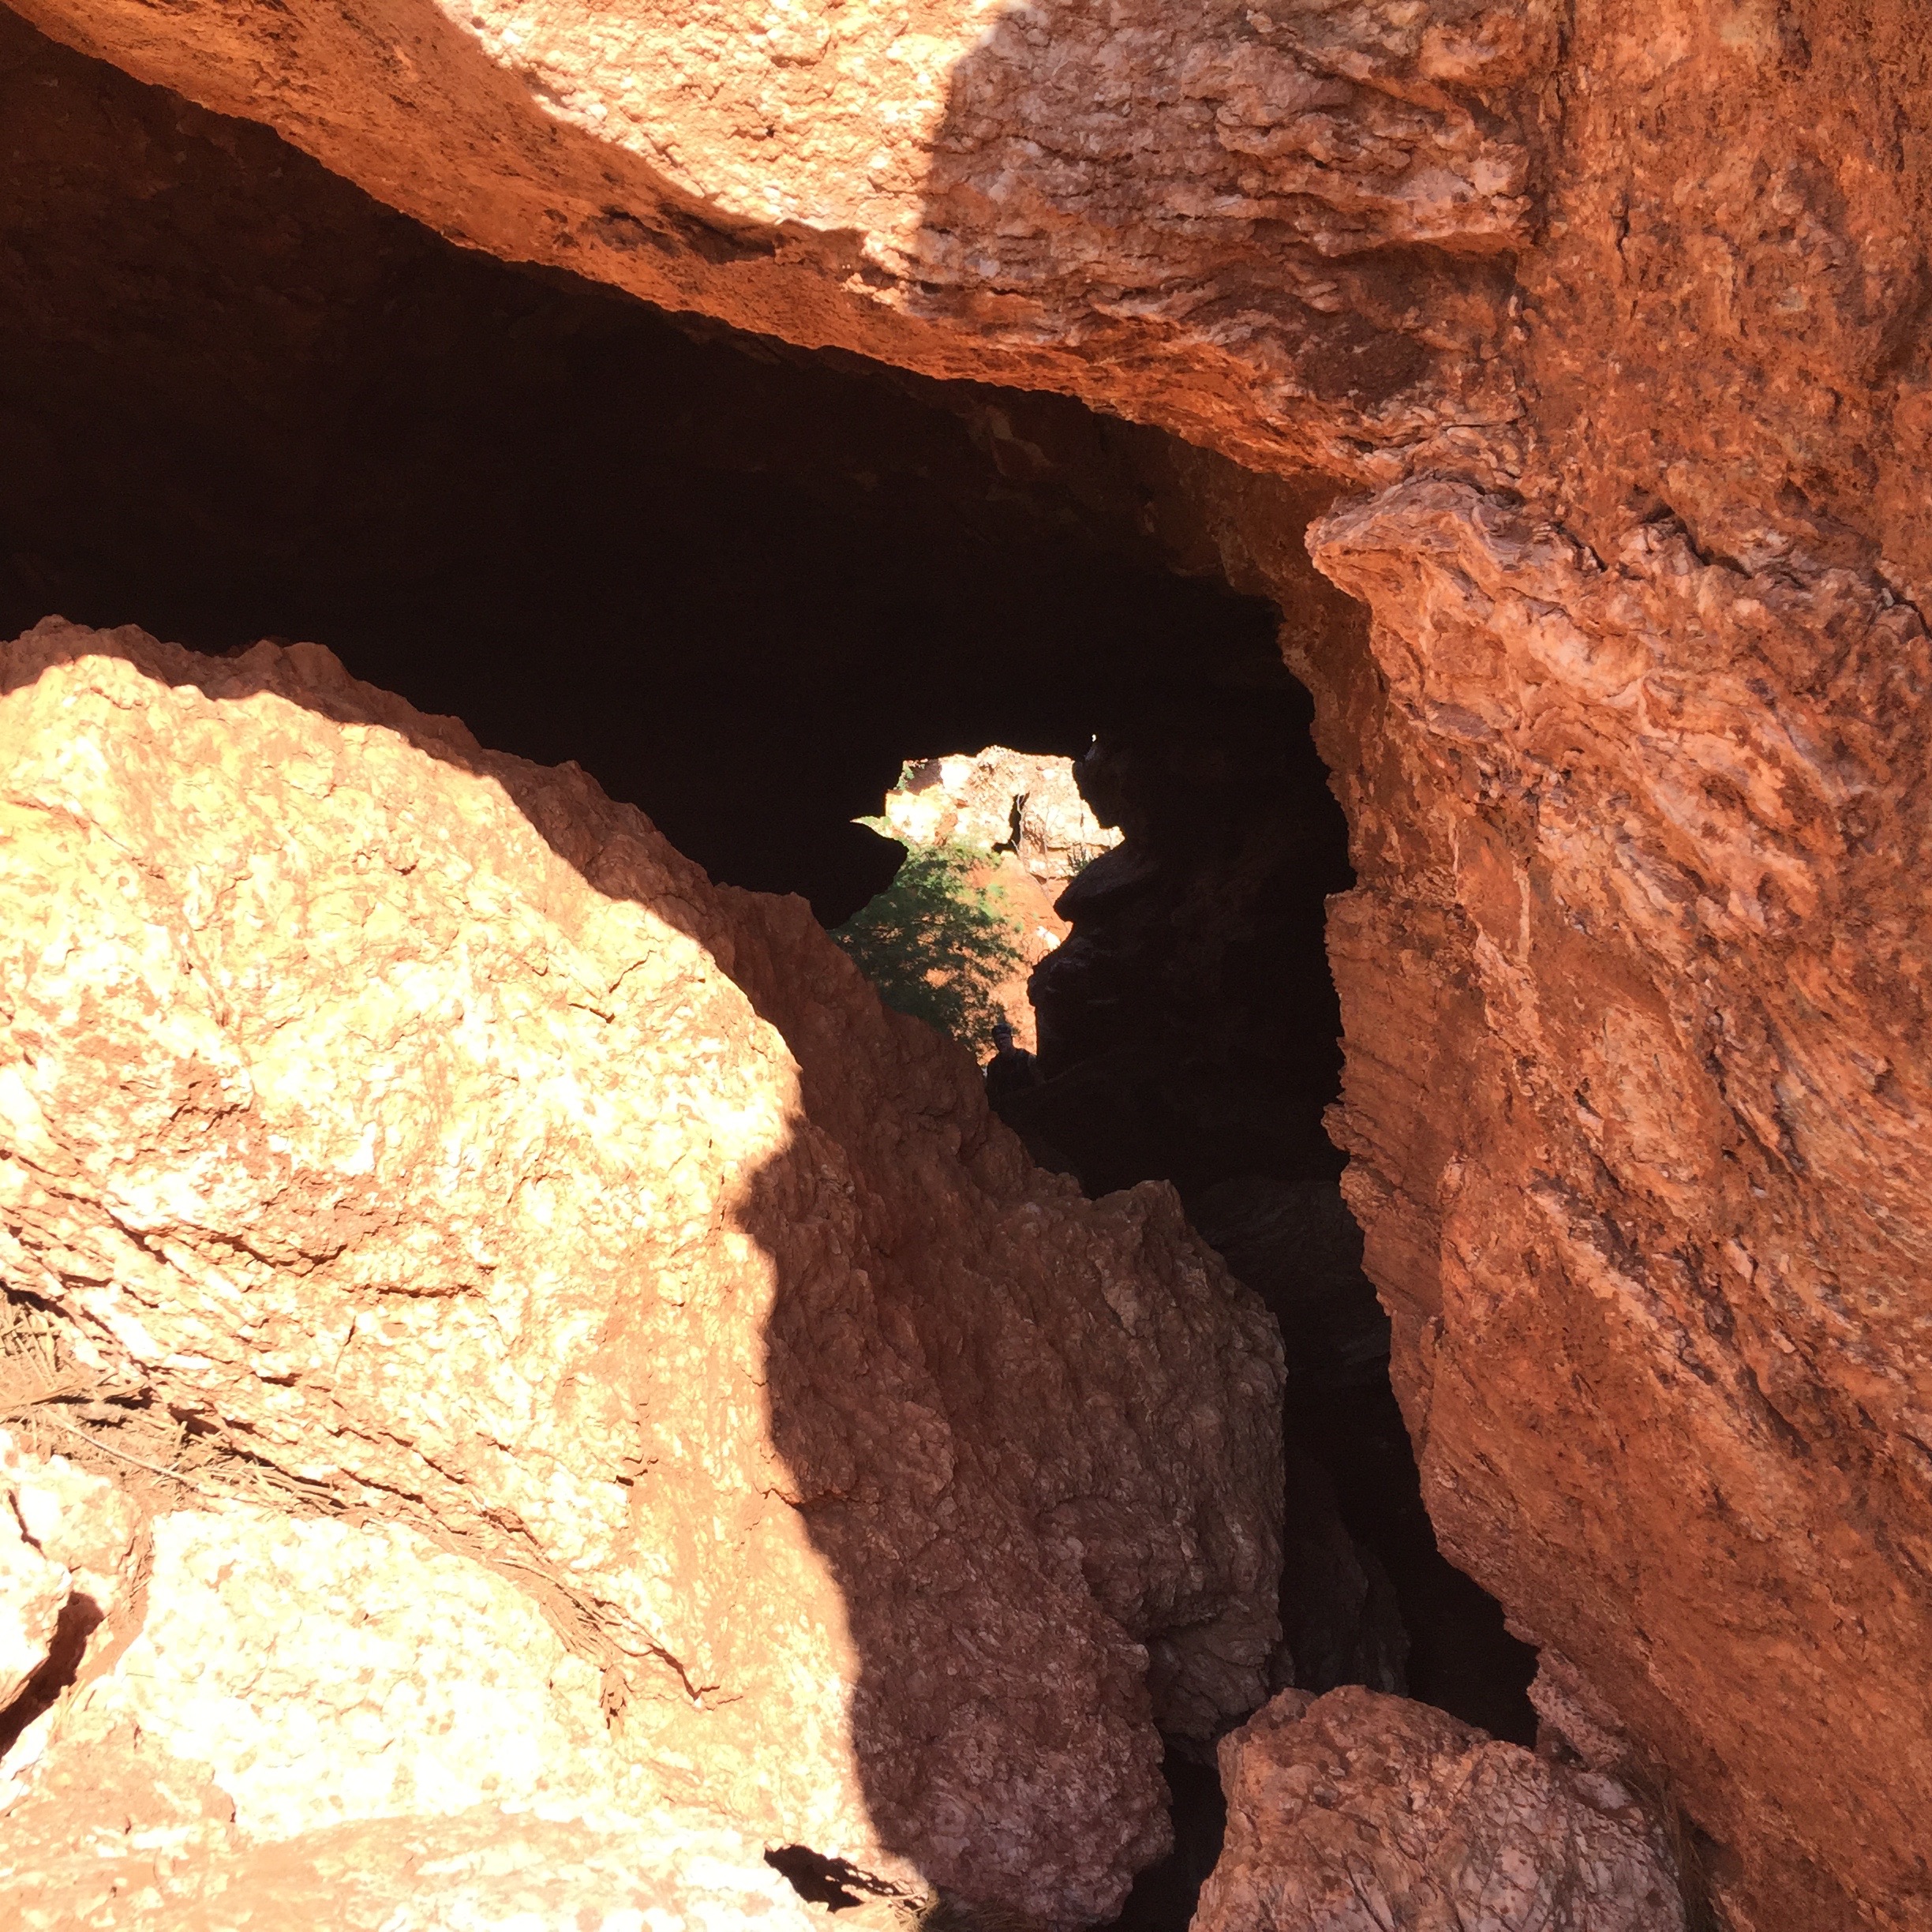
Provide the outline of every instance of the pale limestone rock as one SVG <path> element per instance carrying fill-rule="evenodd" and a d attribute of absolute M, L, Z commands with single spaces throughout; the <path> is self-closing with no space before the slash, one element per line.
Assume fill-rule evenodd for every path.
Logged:
<path fill-rule="evenodd" d="M 47 1558 L 68 1571 L 76 1597 L 84 1599 L 92 1619 L 107 1620 L 126 1606 L 134 1590 L 137 1548 L 144 1529 L 141 1511 L 116 1483 L 60 1455 L 36 1456 L 23 1452 L 7 1432 L 0 1430 L 0 1484 L 12 1487 L 14 1514 L 31 1541 Z"/>
<path fill-rule="evenodd" d="M 604 1705 L 602 1673 L 569 1649 L 534 1601 L 507 1576 L 394 1523 L 343 1522 L 231 1500 L 213 1508 L 170 1511 L 155 1521 L 140 1629 L 110 1664 L 43 1720 L 6 1796 L 0 1837 L 0 1903 L 9 1923 L 26 1928 L 189 1923 L 236 1928 L 301 1923 L 436 1931 L 575 1924 L 717 1932 L 756 1920 L 777 1932 L 814 1922 L 754 1842 L 706 1813 L 668 1809 L 623 1750 Z"/>
<path fill-rule="evenodd" d="M 128 1926 L 193 1927 L 195 1932 L 283 1932 L 290 1926 L 328 1927 L 330 1932 L 543 1932 L 588 1926 L 607 1932 L 823 1932 L 826 1917 L 804 1905 L 752 1843 L 725 1827 L 668 1813 L 630 1826 L 594 1825 L 491 1809 L 444 1819 L 395 1819 L 327 1829 L 262 1847 L 231 1840 L 214 1827 L 167 1850 L 75 1851 L 53 1840 L 4 1896 L 11 1923 L 23 1932 L 120 1932 Z"/>
<path fill-rule="evenodd" d="M 173 1511 L 156 1518 L 144 1615 L 138 1634 L 53 1729 L 42 1765 L 95 1737 L 129 1733 L 174 1760 L 198 1764 L 230 1803 L 237 1829 L 264 1842 L 354 1821 L 453 1815 L 488 1805 L 557 1814 L 634 1816 L 650 1808 L 651 1785 L 614 1743 L 597 1667 L 568 1651 L 537 1603 L 509 1578 L 398 1525 L 299 1517 L 235 1501 L 214 1511 Z"/>
<path fill-rule="evenodd" d="M 22 1556 L 40 1564 L 45 1593 L 40 1616 L 21 1661 L 32 1657 L 32 1666 L 0 1702 L 0 1720 L 7 1743 L 0 1752 L 0 1818 L 9 1813 L 27 1791 L 64 1695 L 74 1683 L 87 1682 L 125 1642 L 138 1619 L 146 1540 L 143 1512 L 114 1483 L 58 1455 L 40 1457 L 23 1451 L 9 1433 L 0 1430 L 0 1563 L 19 1578 Z M 7 1711 L 29 1676 L 45 1664 L 46 1671 L 27 1698 Z M 25 1541 L 11 1551 L 4 1548 L 9 1530 Z"/>
<path fill-rule="evenodd" d="M 916 1893 L 929 1881 L 1065 1919 L 1104 1915 L 1166 1833 L 1154 1724 L 1204 1738 L 1260 1701 L 1279 1556 L 1279 1340 L 1155 1185 L 1093 1204 L 1032 1167 L 988 1116 L 969 1060 L 878 1002 L 798 904 L 716 889 L 585 778 L 482 753 L 460 728 L 351 681 L 324 650 L 265 646 L 228 661 L 50 622 L 0 657 L 1 871 L 10 1043 L 0 1069 L 0 1272 L 62 1312 L 69 1351 L 185 1416 L 256 1488 L 429 1538 L 393 1560 L 447 1586 L 480 1671 L 511 1580 L 570 1634 L 570 1650 L 512 1727 L 538 1763 L 582 1754 L 582 1784 L 726 1814 L 755 1839 L 806 1845 Z M 352 1647 L 300 1635 L 315 1608 L 332 1616 L 376 1532 L 311 1522 L 259 1533 L 252 1563 L 227 1573 L 230 1518 L 187 1515 L 155 1537 L 187 1582 L 143 1628 L 152 1713 L 120 1706 L 122 1669 L 81 1688 L 71 1721 L 129 1727 L 182 1763 L 216 1746 L 242 1767 L 208 1785 L 273 1831 L 306 1829 L 305 1807 L 488 1802 L 459 1693 L 408 1687 L 409 1586 Z M 324 1769 L 303 1758 L 295 1731 L 337 1698 L 336 1652 L 447 1718 L 455 1768 L 346 1705 Z M 219 1643 L 241 1652 L 283 1601 L 301 1667 L 263 1661 L 260 1684 L 310 1699 L 275 1754 L 220 1684 Z"/>
<path fill-rule="evenodd" d="M 4 1711 L 50 1655 L 63 1623 L 62 1668 L 73 1676 L 82 1673 L 112 1640 L 111 1617 L 125 1606 L 135 1586 L 134 1563 L 140 1513 L 114 1484 L 58 1455 L 41 1458 L 23 1451 L 9 1432 L 0 1430 L 0 1711 Z M 6 1802 L 6 1765 L 0 1762 L 0 1806 Z"/>
<path fill-rule="evenodd" d="M 884 802 L 882 813 L 886 830 L 908 844 L 929 846 L 955 840 L 988 849 L 1002 846 L 1049 895 L 1055 895 L 1091 859 L 1121 843 L 1121 830 L 1102 825 L 1079 790 L 1070 758 L 1019 753 L 996 745 L 975 754 L 947 754 L 910 764 Z"/>
<path fill-rule="evenodd" d="M 1193 1921 L 1196 1932 L 1683 1932 L 1685 1912 L 1667 1851 L 1649 1817 L 1624 1787 L 1605 1776 L 1566 1770 L 1421 1705 L 1357 1687 L 1316 1698 L 1284 1692 L 1219 1747 L 1230 1813 L 1225 1848 Z"/>

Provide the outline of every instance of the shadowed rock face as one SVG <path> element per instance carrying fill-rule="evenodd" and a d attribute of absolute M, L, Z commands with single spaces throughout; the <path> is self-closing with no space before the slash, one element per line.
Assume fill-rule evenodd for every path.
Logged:
<path fill-rule="evenodd" d="M 1280 1339 L 1156 1183 L 1090 1204 L 990 1121 L 968 1056 L 878 1002 L 799 903 L 718 889 L 583 776 L 482 752 L 463 729 L 353 680 L 319 647 L 260 646 L 231 661 L 51 621 L 6 650 L 0 680 L 10 1041 L 0 1211 L 4 1279 L 59 1317 L 58 1343 L 80 1383 L 189 1421 L 222 1470 L 250 1472 L 275 1507 L 397 1532 L 266 1525 L 289 1548 L 229 1602 L 193 1611 L 201 1637 L 142 1626 L 159 1661 L 125 1667 L 122 1717 L 213 1767 L 256 1848 L 342 1818 L 453 1815 L 492 1799 L 491 1780 L 465 1756 L 396 1785 L 414 1719 L 373 1690 L 335 1760 L 256 1765 L 303 1664 L 195 1699 L 173 1663 L 273 1601 L 410 1595 L 526 1593 L 565 1634 L 554 1698 L 526 1683 L 527 1751 L 558 1758 L 521 1795 L 578 1816 L 666 1803 L 722 1814 L 766 1844 L 801 1845 L 916 1894 L 927 1882 L 1059 1920 L 1105 1917 L 1167 1839 L 1159 1732 L 1202 1744 L 1264 1698 L 1280 1562 Z M 252 1540 L 234 1514 L 178 1527 L 185 1578 L 219 1571 L 224 1541 Z M 107 1691 L 61 1707 L 84 1741 Z M 383 1668 L 411 1678 L 406 1629 Z"/>
<path fill-rule="evenodd" d="M 1362 1237 L 1339 1190 L 1343 1159 L 1320 1125 L 1339 1090 L 1340 1019 L 1321 939 L 1328 897 L 1350 886 L 1345 825 L 1319 771 L 1298 755 L 1310 713 L 1305 693 L 1290 680 L 1214 673 L 1204 665 L 1188 691 L 1103 732 L 1079 764 L 1082 784 L 1127 837 L 1080 874 L 1058 902 L 1073 931 L 1034 972 L 1045 1083 L 999 1103 L 1039 1159 L 1076 1173 L 1091 1193 L 1159 1175 L 1174 1180 L 1193 1223 L 1264 1301 L 1283 1331 L 1290 1385 L 1285 1417 L 1291 1493 L 1335 1493 L 1351 1535 L 1292 1536 L 1281 1601 L 1295 1686 L 1318 1692 L 1350 1682 L 1412 1693 L 1519 1743 L 1533 1740 L 1537 1723 L 1526 1695 L 1534 1655 L 1507 1632 L 1498 1607 L 1438 1553 L 1389 1384 L 1390 1323 L 1362 1271 Z M 1311 1530 L 1322 1511 L 1295 1512 Z"/>
<path fill-rule="evenodd" d="M 1372 1924 L 1435 1932 L 1474 1926 L 1562 1928 L 1562 1932 L 1683 1932 L 1685 1917 L 1670 1851 L 1634 1794 L 1609 1777 L 1562 1768 L 1414 1704 L 1351 1687 L 1315 1699 L 1295 1691 L 1276 1699 L 1219 1747 L 1230 1817 L 1224 1853 L 1202 1895 L 1196 1932 L 1346 1932 Z"/>
<path fill-rule="evenodd" d="M 1517 414 L 1500 358 L 1512 322 L 1507 257 L 1530 224 L 1530 137 L 1520 120 L 1557 47 L 1556 9 L 1457 1 L 1439 13 L 1358 5 L 1261 10 L 1223 0 L 1175 13 L 1154 0 L 1011 7 L 1001 0 L 915 0 L 752 9 L 653 3 L 586 11 L 567 0 L 445 7 L 435 0 L 391 0 L 377 25 L 301 0 L 270 21 L 249 8 L 197 6 L 163 24 L 133 0 L 87 7 L 36 0 L 19 9 L 52 32 L 223 112 L 254 115 L 393 204 L 471 245 L 592 275 L 654 301 L 799 342 L 845 346 L 953 376 L 1001 368 L 1003 380 L 1068 391 L 1267 461 L 1389 473 L 1407 455 L 1447 460 Z"/>
<path fill-rule="evenodd" d="M 1236 648 L 1267 663 L 1275 613 L 1208 577 L 1178 578 L 1144 519 L 1168 439 L 1094 417 L 1063 399 L 923 380 L 668 318 L 597 285 L 453 248 L 254 125 L 219 118 L 61 47 L 0 11 L 0 408 L 15 459 L 0 482 L 0 630 L 12 636 L 51 612 L 104 627 L 130 621 L 208 651 L 243 647 L 264 636 L 325 640 L 357 673 L 541 762 L 576 759 L 716 878 L 761 890 L 799 892 L 835 924 L 884 885 L 897 853 L 850 820 L 874 811 L 904 758 L 1024 732 L 1029 749 L 1077 753 L 1111 706 L 1136 705 L 1184 637 L 1196 660 Z"/>
<path fill-rule="evenodd" d="M 397 207 L 507 256 L 551 261 L 805 344 L 842 343 L 929 371 L 1062 388 L 1190 436 L 1280 479 L 1185 459 L 1174 526 L 1208 537 L 1240 586 L 1297 598 L 1305 620 L 1287 639 L 1350 819 L 1356 878 L 1329 927 L 1348 1043 L 1342 1136 L 1432 1511 L 1450 1546 L 1623 1725 L 1709 1837 L 1720 1903 L 1740 1926 L 1923 1926 L 1932 1579 L 1925 1018 L 1928 504 L 1927 56 L 1919 9 L 1893 0 L 1602 0 L 1159 11 L 830 8 L 717 17 L 682 8 L 339 9 L 32 0 L 29 16 L 214 107 L 265 120 Z M 1367 632 L 1310 589 L 1305 535 L 1370 618 Z"/>

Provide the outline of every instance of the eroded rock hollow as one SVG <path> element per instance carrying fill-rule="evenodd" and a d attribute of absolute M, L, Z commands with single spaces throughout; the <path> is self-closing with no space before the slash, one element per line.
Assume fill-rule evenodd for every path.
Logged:
<path fill-rule="evenodd" d="M 1036 683 L 1035 749 L 1112 728 L 1131 779 L 1136 722 L 1173 689 L 1170 667 L 1211 634 L 1225 688 L 1270 621 L 1347 818 L 1326 923 L 1346 1050 L 1333 1132 L 1390 1331 L 1394 1382 L 1443 1545 L 1541 1651 L 1535 1702 L 1562 1764 L 1508 1765 L 1572 1842 L 1649 1843 L 1601 1786 L 1622 1779 L 1670 1823 L 1698 1908 L 1752 1932 L 1926 1925 L 1932 1915 L 1932 1293 L 1927 1288 L 1926 697 L 1932 427 L 1923 23 L 1906 5 L 1839 0 L 1423 0 L 1421 4 L 601 9 L 24 0 L 18 11 L 148 90 L 9 25 L 9 623 L 137 622 L 207 650 L 268 632 L 332 643 L 356 671 L 387 637 L 418 639 L 380 679 L 487 743 L 580 758 L 723 877 L 849 909 L 883 876 L 856 831 L 780 848 L 747 833 L 781 786 L 764 742 L 735 767 L 708 694 L 764 674 L 830 720 L 921 695 Z M 813 1679 L 843 1769 L 807 1792 L 746 1771 L 754 1837 L 810 1818 L 814 1850 L 883 1881 L 903 1856 L 1038 1910 L 1106 1909 L 1159 1833 L 1155 1709 L 1198 1737 L 1259 1702 L 1276 1604 L 1236 1467 L 1260 1466 L 1267 1328 L 1159 1192 L 1087 1204 L 986 1122 L 970 1074 L 838 991 L 803 913 L 752 909 L 628 829 L 656 918 L 736 1043 L 699 1087 L 792 1190 L 769 1246 L 726 1217 L 777 1306 L 785 1243 L 882 1309 L 907 1256 L 971 1272 L 993 1335 L 1033 1279 L 1030 1240 L 980 1266 L 1032 1203 L 1064 1242 L 1105 1350 L 1042 1357 L 1092 1376 L 1108 1452 L 1129 1471 L 1155 1428 L 1173 1461 L 1148 1461 L 1103 1527 L 1054 1526 L 1088 1492 L 1004 1413 L 958 1466 L 1029 1588 L 1065 1589 L 1063 1686 L 1087 1741 L 1034 1802 L 1041 1855 L 978 1842 L 938 1762 L 894 1745 L 888 1772 L 849 1741 L 863 1732 L 865 1633 Z M 398 1432 L 357 1406 L 349 1357 L 313 1420 L 294 1418 L 320 1338 L 388 1358 L 358 1296 L 446 1277 L 444 1323 L 487 1303 L 490 1269 L 442 1233 L 460 1202 L 259 1200 L 328 1110 L 196 1178 L 193 1136 L 240 1133 L 250 989 L 242 954 L 179 998 L 183 957 L 260 895 L 260 950 L 286 847 L 197 870 L 156 799 L 242 849 L 238 799 L 195 805 L 193 769 L 159 746 L 140 840 L 114 844 L 131 896 L 63 925 L 59 893 L 21 904 L 12 1271 L 74 1334 L 93 1333 L 90 1372 L 301 1480 L 321 1473 L 418 1500 L 453 1481 L 491 1552 L 529 1547 L 637 1667 L 667 1743 L 697 1722 L 636 1634 L 665 1612 L 608 1509 L 539 1484 L 508 1418 L 499 1496 L 454 1457 L 446 1416 Z M 881 383 L 787 350 L 724 381 L 740 409 L 635 446 L 637 469 L 700 473 L 804 560 L 856 529 L 826 477 L 874 496 L 874 528 L 942 508 L 958 545 L 902 593 L 968 618 L 960 650 L 893 648 L 904 633 L 773 624 L 763 652 L 650 657 L 605 746 L 524 743 L 525 692 L 646 659 L 596 601 L 498 608 L 495 661 L 424 616 L 450 590 L 447 566 L 531 538 L 552 583 L 636 582 L 593 511 L 626 473 L 621 434 L 519 495 L 460 434 L 347 459 L 378 417 L 429 427 L 425 382 L 405 354 L 371 417 L 345 350 L 470 311 L 466 283 L 379 211 L 331 218 L 328 176 L 464 244 L 813 350 L 856 352 L 912 373 Z M 287 753 L 291 810 L 326 816 L 333 761 L 373 759 L 402 726 L 378 698 L 317 708 L 273 686 L 335 675 L 313 653 L 196 669 L 124 636 L 90 655 L 63 629 L 13 648 L 45 665 L 9 704 L 62 694 L 138 736 L 197 705 L 291 706 L 326 742 Z M 831 1376 L 834 1438 L 717 1415 L 718 1494 L 774 1498 L 751 1470 L 799 1455 L 837 1527 L 784 1548 L 840 1611 L 867 1600 L 841 1566 L 912 1563 L 889 1534 L 875 1551 L 863 1523 L 912 1521 L 938 1440 L 906 1420 L 874 1501 L 848 1365 Z M 507 812 L 519 784 L 569 807 L 501 818 L 530 864 L 513 897 L 561 930 L 619 837 L 589 781 L 419 747 L 451 823 Z M 544 303 L 504 299 L 498 458 L 548 451 L 539 425 L 558 395 L 645 366 L 627 319 L 564 343 Z M 537 1400 L 515 1324 L 492 1318 L 472 1400 L 638 1437 L 588 1318 L 576 1377 Z M 36 713 L 9 807 L 40 827 L 91 824 L 125 785 L 100 743 Z M 846 784 L 785 822 L 871 809 L 897 759 L 1013 739 L 1001 716 L 865 734 Z M 340 1319 L 240 1354 L 221 1283 L 298 1282 Z M 552 1187 L 620 1215 L 589 1121 L 623 1085 L 549 1093 L 574 1150 Z M 530 1025 L 621 1024 L 572 1002 L 581 979 L 608 1010 L 598 964 L 517 980 Z M 923 1417 L 981 1413 L 909 1290 Z M 1281 1709 L 1249 1746 L 1385 1763 L 1346 1725 Z M 372 1094 L 409 1084 L 379 1028 L 340 1060 Z M 686 770 L 650 796 L 615 769 L 628 732 Z M 22 1579 L 24 1658 L 65 1586 L 10 1557 Z M 1482 1752 L 1434 1728 L 1381 1788 Z M 747 1669 L 800 1656 L 833 1626 L 747 1638 Z M 650 367 L 687 382 L 720 346 L 665 333 Z M 1239 1633 L 1140 1668 L 1194 1617 Z M 1163 1380 L 1170 1321 L 1211 1401 Z M 907 1570 L 911 1641 L 947 1580 Z M 713 1338 L 758 1386 L 746 1312 Z M 643 1482 L 615 1451 L 559 1481 Z M 206 1012 L 205 1039 L 178 1052 L 161 1014 Z M 127 1327 L 140 1284 L 180 1332 Z M 706 1155 L 676 1185 L 731 1195 Z M 1097 1839 L 1065 1842 L 1067 1820 L 1106 1817 Z"/>

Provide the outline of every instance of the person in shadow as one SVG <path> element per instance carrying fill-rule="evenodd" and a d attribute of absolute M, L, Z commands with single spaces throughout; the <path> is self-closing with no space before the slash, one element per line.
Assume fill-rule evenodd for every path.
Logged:
<path fill-rule="evenodd" d="M 1040 1087 L 1043 1080 L 1035 1055 L 1016 1046 L 1012 1026 L 1003 1020 L 995 1023 L 991 1029 L 996 1051 L 983 1071 L 989 1100 L 995 1112 L 1003 1112 L 1005 1102 Z"/>

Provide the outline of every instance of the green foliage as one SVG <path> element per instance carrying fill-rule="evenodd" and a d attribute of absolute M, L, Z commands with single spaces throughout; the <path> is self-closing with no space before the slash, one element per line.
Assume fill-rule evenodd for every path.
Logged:
<path fill-rule="evenodd" d="M 957 842 L 910 849 L 889 887 L 830 935 L 875 984 L 886 1005 L 923 1021 L 979 1051 L 990 1047 L 991 1026 L 1001 1016 L 992 992 L 1021 960 L 1002 894 L 972 883 L 971 871 L 990 856 L 969 845 Z"/>

